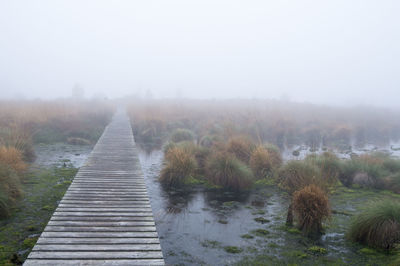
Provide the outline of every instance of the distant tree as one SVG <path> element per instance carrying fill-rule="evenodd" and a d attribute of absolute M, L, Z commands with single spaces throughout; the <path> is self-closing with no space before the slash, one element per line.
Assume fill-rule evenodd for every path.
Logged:
<path fill-rule="evenodd" d="M 73 86 L 72 91 L 72 98 L 76 99 L 80 99 L 84 98 L 84 93 L 85 95 L 84 88 L 80 86 L 81 85 L 77 83 Z"/>

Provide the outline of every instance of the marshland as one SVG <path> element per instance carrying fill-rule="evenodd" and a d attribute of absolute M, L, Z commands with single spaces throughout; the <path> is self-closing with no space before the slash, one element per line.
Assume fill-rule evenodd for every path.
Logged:
<path fill-rule="evenodd" d="M 275 265 L 297 264 L 302 265 L 340 265 L 349 263 L 357 265 L 394 265 L 398 262 L 400 182 L 400 165 L 399 148 L 400 126 L 398 113 L 382 108 L 367 109 L 363 107 L 344 108 L 270 100 L 178 100 L 132 99 L 122 100 L 130 118 L 144 176 L 166 263 L 196 265 L 200 264 Z M 41 101 L 2 101 L 1 110 L 1 264 L 18 264 L 23 262 L 50 218 L 77 171 L 84 163 L 89 153 L 121 102 L 65 99 Z"/>
<path fill-rule="evenodd" d="M 312 1 L 187 1 L 181 0 L 159 1 L 98 0 L 76 1 L 5 1 L 0 2 L 0 265 L 22 265 L 31 253 L 40 254 L 39 259 L 70 254 L 88 263 L 99 254 L 122 264 L 126 258 L 163 260 L 168 265 L 400 265 L 400 67 L 399 2 L 394 0 L 346 1 L 342 0 Z M 59 204 L 65 213 L 80 216 L 76 221 L 65 220 L 49 228 L 65 234 L 41 250 L 31 252 L 41 235 Z M 90 233 L 71 246 L 56 241 L 67 240 L 65 233 Z M 86 206 L 67 206 L 61 201 L 72 187 L 70 199 Z M 109 244 L 96 237 L 97 232 L 113 239 Z M 101 212 L 96 226 L 87 221 Z M 122 236 L 136 235 L 126 243 Z M 91 165 L 92 153 L 99 157 Z M 104 144 L 103 132 L 109 133 Z"/>

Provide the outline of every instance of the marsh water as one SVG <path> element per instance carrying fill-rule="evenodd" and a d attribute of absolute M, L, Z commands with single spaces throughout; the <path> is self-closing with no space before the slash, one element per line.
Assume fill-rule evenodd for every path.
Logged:
<path fill-rule="evenodd" d="M 34 163 L 36 166 L 47 167 L 60 166 L 64 164 L 74 166 L 72 167 L 78 168 L 82 166 L 93 149 L 93 145 L 74 145 L 63 143 L 56 143 L 52 144 L 41 144 L 35 145 L 35 149 L 36 159 Z"/>
<path fill-rule="evenodd" d="M 346 241 L 345 236 L 351 217 L 369 200 L 386 197 L 400 198 L 390 193 L 380 193 L 372 191 L 347 189 L 343 187 L 331 196 L 331 202 L 334 213 L 326 225 L 326 233 L 319 239 L 311 240 L 302 236 L 298 231 L 289 229 L 284 226 L 289 197 L 275 186 L 269 186 L 253 190 L 247 193 L 237 194 L 217 190 L 198 188 L 187 190 L 171 190 L 163 188 L 158 181 L 159 173 L 162 166 L 163 154 L 161 150 L 146 152 L 141 150 L 139 156 L 142 166 L 161 243 L 167 264 L 172 265 L 230 265 L 235 263 L 244 264 L 246 260 L 262 254 L 264 262 L 275 263 L 284 265 L 293 262 L 306 265 L 313 265 L 317 262 L 323 264 L 339 264 L 350 263 L 356 265 L 363 265 L 367 263 L 374 265 L 384 265 L 391 258 L 385 254 L 377 253 Z M 326 249 L 326 253 L 316 253 L 311 250 L 314 245 Z M 237 247 L 238 253 L 230 253 L 229 246 Z"/>

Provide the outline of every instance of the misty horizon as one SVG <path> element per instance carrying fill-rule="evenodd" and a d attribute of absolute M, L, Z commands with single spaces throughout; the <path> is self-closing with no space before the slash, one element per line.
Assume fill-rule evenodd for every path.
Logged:
<path fill-rule="evenodd" d="M 181 1 L 117 1 L 56 1 L 3 1 L 0 5 L 0 99 L 49 99 L 70 97 L 76 84 L 82 88 L 86 98 L 116 98 L 135 95 L 141 97 L 151 96 L 157 98 L 234 99 L 238 98 L 255 99 L 286 99 L 291 101 L 340 106 L 367 105 L 394 108 L 398 107 L 400 78 L 397 73 L 400 69 L 400 22 L 396 12 L 400 6 L 397 1 L 364 1 L 354 2 L 342 1 L 308 2 L 220 1 L 216 3 L 212 1 L 191 2 Z"/>

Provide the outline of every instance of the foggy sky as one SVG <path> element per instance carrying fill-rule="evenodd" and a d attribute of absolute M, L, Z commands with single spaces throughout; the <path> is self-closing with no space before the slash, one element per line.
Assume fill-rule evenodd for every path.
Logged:
<path fill-rule="evenodd" d="M 367 104 L 397 106 L 400 99 L 400 1 L 378 0 L 374 1 L 362 0 L 304 0 L 280 1 L 254 0 L 236 1 L 232 0 L 192 1 L 188 0 L 132 1 L 69 0 L 29 1 L 0 0 L 0 97 L 50 98 L 70 96 L 73 85 L 77 83 L 84 88 L 86 96 L 91 97 L 95 94 L 116 97 L 132 94 L 143 95 L 150 89 L 155 97 L 173 97 L 178 96 L 204 98 L 234 97 L 255 98 L 279 98 L 287 94 L 292 100 L 334 104 Z"/>

